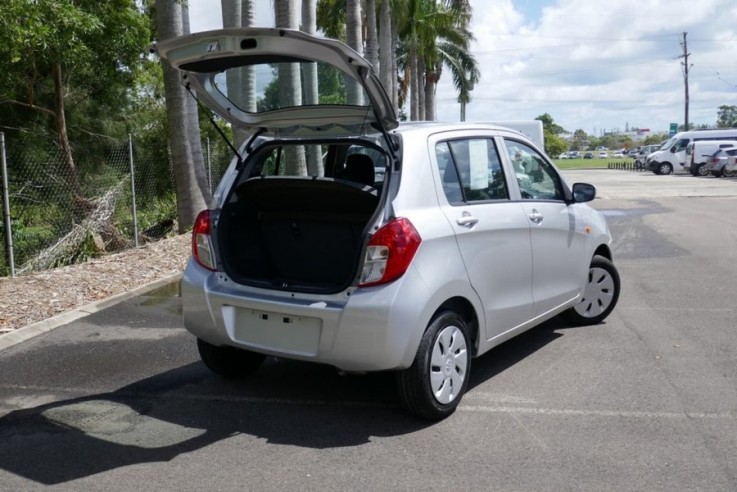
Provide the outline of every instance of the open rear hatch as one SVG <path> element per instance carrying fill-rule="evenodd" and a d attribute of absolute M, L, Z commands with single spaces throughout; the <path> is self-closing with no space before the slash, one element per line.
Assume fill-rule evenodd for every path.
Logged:
<path fill-rule="evenodd" d="M 397 128 L 398 122 L 391 102 L 367 61 L 346 45 L 336 40 L 315 37 L 299 31 L 267 28 L 230 28 L 198 33 L 161 42 L 154 46 L 158 54 L 183 73 L 183 81 L 195 91 L 204 103 L 233 125 L 249 132 L 264 131 L 283 137 L 339 135 L 360 135 L 372 130 L 365 126 L 384 132 Z"/>

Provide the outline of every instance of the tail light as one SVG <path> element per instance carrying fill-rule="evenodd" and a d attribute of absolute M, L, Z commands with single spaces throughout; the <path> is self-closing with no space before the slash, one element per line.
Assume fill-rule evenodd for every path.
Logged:
<path fill-rule="evenodd" d="M 420 236 L 410 221 L 404 217 L 393 220 L 382 227 L 373 235 L 369 242 L 359 284 L 362 287 L 381 285 L 397 279 L 405 273 L 422 241 Z"/>
<path fill-rule="evenodd" d="M 211 271 L 215 271 L 214 261 L 212 253 L 212 248 L 210 236 L 210 210 L 205 210 L 200 212 L 195 220 L 192 233 L 192 254 L 197 263 L 203 267 Z"/>

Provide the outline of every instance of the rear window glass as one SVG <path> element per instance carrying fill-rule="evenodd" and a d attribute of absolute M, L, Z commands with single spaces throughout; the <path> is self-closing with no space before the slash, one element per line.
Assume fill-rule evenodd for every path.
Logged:
<path fill-rule="evenodd" d="M 292 107 L 326 105 L 349 105 L 362 107 L 368 106 L 369 101 L 360 83 L 335 67 L 324 63 L 305 61 L 286 62 L 251 65 L 227 69 L 213 76 L 213 85 L 240 110 L 251 113 L 259 113 Z"/>
<path fill-rule="evenodd" d="M 322 144 L 300 144 L 268 145 L 257 151 L 249 160 L 244 179 L 260 176 L 265 177 L 275 176 L 290 177 L 325 177 L 366 186 L 379 187 L 384 180 L 387 162 L 387 158 L 383 152 L 373 147 L 351 143 L 324 143 Z"/>

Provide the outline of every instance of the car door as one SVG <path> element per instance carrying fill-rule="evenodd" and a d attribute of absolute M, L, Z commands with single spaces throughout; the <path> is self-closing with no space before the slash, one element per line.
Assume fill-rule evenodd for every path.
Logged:
<path fill-rule="evenodd" d="M 482 300 L 486 323 L 486 338 L 491 339 L 530 320 L 532 312 L 532 267 L 529 223 L 521 204 L 510 200 L 509 188 L 496 145 L 492 137 L 480 136 L 433 140 L 430 145 L 435 149 L 435 158 L 439 176 L 438 193 L 441 208 L 455 232 L 457 243 L 472 286 Z"/>
<path fill-rule="evenodd" d="M 575 298 L 583 286 L 590 259 L 584 259 L 586 233 L 576 204 L 569 204 L 566 199 L 566 186 L 556 169 L 535 149 L 520 141 L 505 137 L 506 155 L 515 171 L 515 175 L 526 219 L 531 229 L 533 314 L 535 318 Z"/>

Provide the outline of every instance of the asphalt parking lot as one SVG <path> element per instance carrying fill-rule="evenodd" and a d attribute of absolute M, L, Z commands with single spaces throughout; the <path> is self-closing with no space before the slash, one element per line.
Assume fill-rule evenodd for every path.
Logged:
<path fill-rule="evenodd" d="M 456 414 L 436 425 L 416 420 L 398 408 L 391 375 L 341 376 L 330 368 L 270 358 L 252 379 L 221 381 L 200 364 L 193 339 L 182 329 L 175 287 L 126 301 L 0 352 L 0 490 L 36 490 L 52 485 L 57 490 L 555 490 L 737 490 L 737 186 L 737 179 L 698 178 L 623 171 L 566 171 L 568 182 L 587 181 L 597 185 L 599 197 L 593 204 L 607 215 L 614 239 L 615 260 L 622 278 L 622 296 L 613 314 L 602 325 L 573 328 L 556 319 L 513 339 L 473 362 L 470 389 Z"/>

